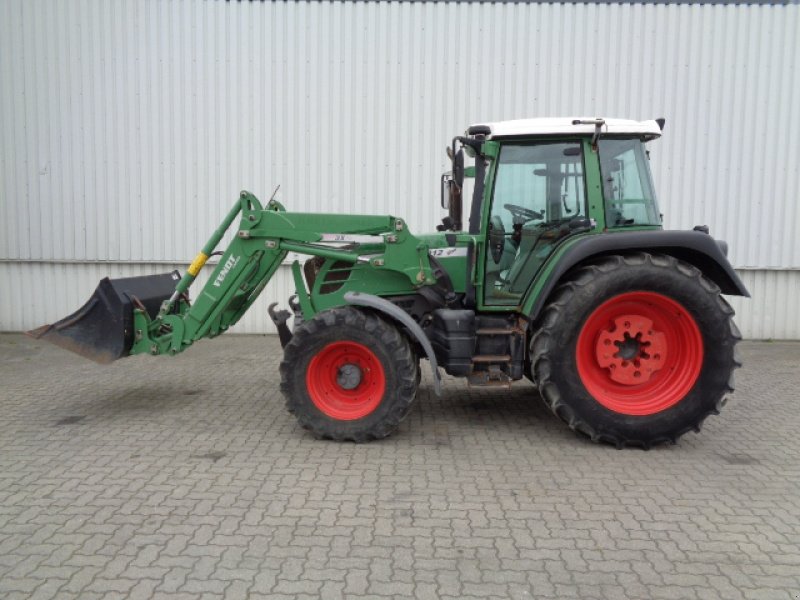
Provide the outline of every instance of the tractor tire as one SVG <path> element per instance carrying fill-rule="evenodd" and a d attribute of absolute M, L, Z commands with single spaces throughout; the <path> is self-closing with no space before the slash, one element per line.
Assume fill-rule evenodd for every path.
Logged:
<path fill-rule="evenodd" d="M 559 287 L 543 312 L 538 329 L 531 342 L 530 352 L 533 374 L 542 397 L 551 410 L 571 428 L 598 442 L 606 442 L 619 447 L 630 446 L 649 447 L 673 442 L 690 430 L 698 431 L 708 415 L 717 414 L 726 401 L 726 395 L 734 389 L 733 370 L 740 366 L 735 347 L 741 336 L 732 319 L 734 311 L 722 297 L 718 287 L 693 266 L 666 255 L 639 253 L 625 256 L 609 256 L 580 268 L 568 281 Z"/>
<path fill-rule="evenodd" d="M 294 414 L 300 424 L 318 438 L 344 441 L 365 442 L 386 437 L 395 431 L 408 413 L 416 396 L 419 370 L 418 361 L 407 339 L 396 326 L 373 313 L 353 307 L 343 307 L 322 312 L 296 329 L 284 352 L 284 359 L 280 366 L 282 392 L 285 397 L 287 410 Z"/>

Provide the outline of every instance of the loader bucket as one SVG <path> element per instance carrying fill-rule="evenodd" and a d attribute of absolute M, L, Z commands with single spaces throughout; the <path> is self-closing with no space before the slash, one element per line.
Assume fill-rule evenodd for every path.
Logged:
<path fill-rule="evenodd" d="M 43 326 L 28 332 L 31 337 L 45 340 L 101 364 L 106 364 L 128 355 L 134 340 L 133 323 L 133 309 L 143 307 L 152 318 L 156 316 L 163 301 L 169 298 L 180 278 L 178 271 L 168 273 L 111 280 L 107 278 L 102 279 L 91 297 L 79 310 L 55 323 Z"/>

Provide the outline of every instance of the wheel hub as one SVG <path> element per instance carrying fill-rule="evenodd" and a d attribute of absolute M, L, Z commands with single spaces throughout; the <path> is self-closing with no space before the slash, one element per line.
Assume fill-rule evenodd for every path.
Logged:
<path fill-rule="evenodd" d="M 596 344 L 596 357 L 599 366 L 607 370 L 610 378 L 618 383 L 625 385 L 635 385 L 647 382 L 664 364 L 668 351 L 665 334 L 653 329 L 653 321 L 641 315 L 625 314 L 614 319 L 613 324 L 600 332 Z"/>
<path fill-rule="evenodd" d="M 361 383 L 363 374 L 359 366 L 352 363 L 347 363 L 339 367 L 336 380 L 338 385 L 345 390 L 352 390 L 358 387 Z"/>

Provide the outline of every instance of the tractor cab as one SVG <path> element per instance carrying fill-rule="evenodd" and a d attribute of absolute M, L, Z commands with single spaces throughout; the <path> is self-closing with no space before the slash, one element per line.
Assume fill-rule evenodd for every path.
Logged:
<path fill-rule="evenodd" d="M 463 136 L 455 138 L 447 154 L 452 158 L 453 170 L 442 177 L 442 206 L 449 211 L 440 229 L 462 230 L 462 193 L 465 178 L 475 177 L 468 232 L 486 240 L 480 260 L 483 270 L 483 304 L 487 306 L 515 306 L 519 304 L 549 257 L 567 239 L 581 234 L 619 229 L 660 229 L 661 221 L 644 144 L 660 136 L 663 122 L 610 119 L 547 118 L 472 125 Z M 464 167 L 465 153 L 474 159 L 474 166 Z"/>

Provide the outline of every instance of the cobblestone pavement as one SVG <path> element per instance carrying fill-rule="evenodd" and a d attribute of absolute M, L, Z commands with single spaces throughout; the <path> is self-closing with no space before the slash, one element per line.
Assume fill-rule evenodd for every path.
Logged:
<path fill-rule="evenodd" d="M 744 343 L 738 392 L 719 417 L 709 420 L 701 435 L 689 434 L 678 445 L 645 452 L 589 444 L 548 414 L 528 383 L 507 392 L 469 390 L 461 380 L 448 379 L 443 397 L 434 396 L 426 376 L 415 409 L 397 434 L 386 440 L 363 445 L 315 441 L 285 412 L 278 388 L 279 345 L 275 337 L 228 336 L 203 342 L 176 358 L 135 357 L 102 368 L 51 346 L 16 335 L 3 335 L 0 342 L 0 598 L 337 598 L 341 597 L 496 598 L 800 598 L 800 343 Z"/>

